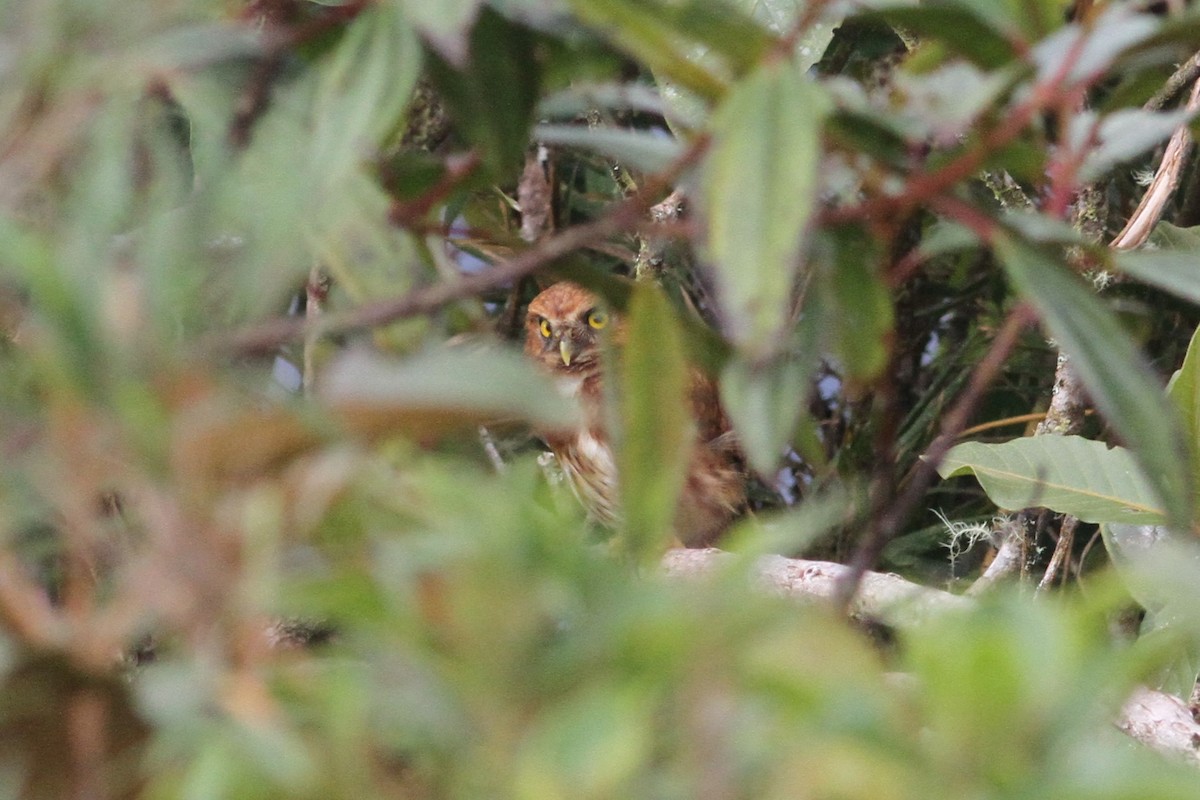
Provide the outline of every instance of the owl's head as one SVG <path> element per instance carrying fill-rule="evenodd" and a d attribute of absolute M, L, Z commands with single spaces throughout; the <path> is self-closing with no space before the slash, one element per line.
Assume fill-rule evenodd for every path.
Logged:
<path fill-rule="evenodd" d="M 560 282 L 544 290 L 531 301 L 526 320 L 526 339 L 525 350 L 528 355 L 552 370 L 579 373 L 597 368 L 601 358 L 601 335 L 610 323 L 610 317 L 597 296 L 574 283 Z"/>

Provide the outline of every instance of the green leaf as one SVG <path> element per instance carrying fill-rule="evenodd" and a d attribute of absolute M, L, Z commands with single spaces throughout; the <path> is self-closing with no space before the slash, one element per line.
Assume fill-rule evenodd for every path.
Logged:
<path fill-rule="evenodd" d="M 901 128 L 908 140 L 952 141 L 966 134 L 980 117 L 1003 105 L 1005 96 L 1010 92 L 1020 73 L 1013 69 L 985 71 L 972 64 L 955 60 L 921 72 L 898 70 L 894 80 L 895 90 L 905 96 L 906 102 L 901 109 L 887 109 L 886 114 L 892 118 L 891 123 Z"/>
<path fill-rule="evenodd" d="M 811 215 L 817 194 L 821 128 L 830 105 L 824 91 L 791 63 L 767 64 L 735 87 L 713 117 L 713 145 L 705 161 L 702 178 L 702 200 L 707 214 L 709 255 L 728 336 L 750 358 L 763 358 L 774 350 L 789 317 L 804 231 Z"/>
<path fill-rule="evenodd" d="M 998 31 L 1006 33 L 1006 38 L 1012 40 L 1023 34 L 1031 39 L 1039 39 L 1063 24 L 1072 0 L 1041 0 L 1033 4 L 1025 0 L 950 0 L 946 5 L 958 6 L 971 11 Z"/>
<path fill-rule="evenodd" d="M 997 28 L 993 22 L 971 10 L 953 5 L 920 5 L 884 9 L 864 16 L 881 18 L 891 24 L 900 26 L 923 39 L 936 39 L 958 54 L 985 69 L 997 68 L 1013 60 L 1015 56 L 1012 40 L 1006 31 Z"/>
<path fill-rule="evenodd" d="M 1142 282 L 1194 303 L 1200 304 L 1200 272 L 1197 268 L 1197 262 L 1200 257 L 1200 247 L 1195 250 L 1145 249 L 1130 251 L 1119 251 L 1112 254 L 1111 264 L 1113 268 Z M 1176 234 L 1188 234 L 1194 236 L 1189 229 L 1173 228 Z M 1161 223 L 1156 230 L 1156 234 L 1163 227 Z"/>
<path fill-rule="evenodd" d="M 829 122 L 829 134 L 835 141 L 872 157 L 883 163 L 898 166 L 902 165 L 910 152 L 910 146 L 893 115 L 878 113 L 866 108 L 846 108 L 844 103 L 839 103 L 840 107 L 831 116 Z"/>
<path fill-rule="evenodd" d="M 824 341 L 828 322 L 821 303 L 809 302 L 805 307 L 788 350 L 765 362 L 755 362 L 738 355 L 730 358 L 721 374 L 720 388 L 722 403 L 737 434 L 739 443 L 752 468 L 765 478 L 772 475 L 787 447 L 791 444 L 806 410 L 813 376 Z"/>
<path fill-rule="evenodd" d="M 532 34 L 525 28 L 509 21 L 485 6 L 480 12 L 471 33 L 468 66 L 460 70 L 436 54 L 429 59 L 429 73 L 460 129 L 480 150 L 485 162 L 496 175 L 507 176 L 517 171 L 522 162 L 541 82 L 537 60 L 532 57 L 534 42 Z"/>
<path fill-rule="evenodd" d="M 1190 341 L 1183 364 L 1173 375 L 1167 387 L 1167 397 L 1177 410 L 1185 431 L 1185 439 L 1191 450 L 1193 460 L 1192 489 L 1195 494 L 1200 487 L 1200 327 Z"/>
<path fill-rule="evenodd" d="M 1078 81 L 1091 79 L 1106 72 L 1122 53 L 1146 41 L 1159 30 L 1160 24 L 1155 18 L 1128 6 L 1111 5 L 1086 25 L 1075 23 L 1062 28 L 1036 45 L 1031 52 L 1032 61 L 1037 65 L 1040 76 L 1047 79 L 1065 72 L 1068 81 Z"/>
<path fill-rule="evenodd" d="M 677 3 L 658 0 L 572 0 L 572 6 L 581 19 L 598 28 L 619 46 L 643 61 L 656 75 L 710 100 L 718 99 L 724 92 L 727 79 L 743 74 L 758 64 L 775 40 L 763 27 L 728 3 L 705 0 L 683 0 Z"/>
<path fill-rule="evenodd" d="M 816 285 L 832 349 L 840 361 L 845 375 L 859 381 L 868 381 L 879 375 L 886 366 L 890 351 L 888 339 L 893 329 L 894 315 L 891 294 L 875 266 L 880 260 L 871 238 L 853 227 L 831 232 L 829 239 L 835 249 L 831 262 L 822 265 Z"/>
<path fill-rule="evenodd" d="M 738 440 L 753 469 L 761 475 L 770 475 L 777 467 L 803 413 L 808 396 L 808 383 L 816 360 L 802 361 L 786 355 L 766 363 L 755 363 L 739 357 L 731 360 L 722 373 L 720 389 L 722 402 L 738 434 Z"/>
<path fill-rule="evenodd" d="M 1079 181 L 1093 181 L 1107 173 L 1113 166 L 1131 160 L 1170 137 L 1180 126 L 1185 124 L 1194 116 L 1194 112 L 1184 109 L 1163 113 L 1137 109 L 1121 109 L 1105 116 L 1095 132 L 1098 142 L 1086 150 L 1087 156 L 1079 172 Z M 1094 114 L 1084 113 L 1076 116 L 1070 125 L 1073 138 L 1081 143 L 1092 134 L 1096 120 Z"/>
<path fill-rule="evenodd" d="M 685 411 L 688 373 L 681 333 L 670 304 L 655 285 L 640 282 L 634 288 L 627 312 L 627 337 L 621 367 L 621 433 L 618 459 L 622 508 L 625 518 L 626 545 L 630 554 L 641 559 L 656 559 L 671 534 L 677 498 L 683 483 L 694 431 Z"/>
<path fill-rule="evenodd" d="M 573 428 L 580 420 L 578 407 L 561 397 L 549 379 L 519 354 L 494 348 L 442 347 L 405 360 L 390 359 L 367 351 L 348 351 L 328 367 L 321 386 L 321 397 L 336 410 L 347 425 L 358 432 L 377 433 L 392 430 L 436 433 L 445 430 L 489 422 L 524 420 L 543 428 Z"/>
<path fill-rule="evenodd" d="M 682 36 L 722 57 L 735 77 L 752 69 L 763 59 L 775 39 L 749 16 L 739 11 L 733 4 L 708 0 L 689 0 L 670 2 L 658 0 L 625 0 L 629 4 L 656 13 L 665 25 L 671 26 Z"/>
<path fill-rule="evenodd" d="M 708 100 L 716 100 L 725 92 L 727 80 L 699 57 L 703 51 L 697 42 L 687 36 L 673 9 L 660 2 L 648 0 L 570 0 L 573 9 L 580 19 L 596 28 L 619 47 L 645 63 L 658 78 L 668 80 Z M 760 36 L 765 34 L 759 29 Z"/>
<path fill-rule="evenodd" d="M 738 522 L 722 543 L 722 548 L 733 552 L 763 554 L 800 554 L 850 519 L 863 501 L 861 494 L 836 483 L 811 496 L 806 496 L 802 502 L 791 508 L 749 516 Z"/>
<path fill-rule="evenodd" d="M 470 29 L 478 13 L 482 0 L 439 0 L 435 4 L 423 0 L 402 0 L 401 5 L 405 14 L 426 40 L 447 60 L 461 65 L 466 61 Z"/>
<path fill-rule="evenodd" d="M 518 798 L 597 798 L 629 796 L 623 789 L 653 751 L 655 698 L 650 690 L 637 681 L 592 684 L 575 696 L 553 706 L 533 723 L 524 741 L 517 767 L 516 784 Z"/>
<path fill-rule="evenodd" d="M 310 163 L 321 165 L 322 173 L 332 179 L 360 163 L 367 148 L 377 148 L 399 126 L 421 69 L 421 55 L 416 36 L 394 4 L 379 4 L 370 8 L 354 20 L 339 42 L 331 57 L 321 65 L 312 105 L 314 128 Z"/>
<path fill-rule="evenodd" d="M 1127 591 L 1147 611 L 1139 630 L 1138 644 L 1143 647 L 1155 647 L 1170 655 L 1170 660 L 1157 677 L 1156 683 L 1166 691 L 1185 697 L 1194 689 L 1200 656 L 1200 617 L 1197 613 L 1200 598 L 1195 577 L 1200 566 L 1200 549 L 1194 537 L 1180 534 L 1158 526 L 1110 523 L 1100 527 L 1105 547 Z"/>
<path fill-rule="evenodd" d="M 1075 516 L 1086 522 L 1115 522 L 1157 524 L 1165 519 L 1163 508 L 1130 452 L 1122 448 L 1109 448 L 1103 443 L 1074 436 L 1033 436 L 998 444 L 967 442 L 951 448 L 937 469 L 942 478 L 974 474 L 991 500 L 1002 508 L 1013 510 L 1036 506 Z"/>
<path fill-rule="evenodd" d="M 569 86 L 542 99 L 537 108 L 538 116 L 543 119 L 570 120 L 593 111 L 632 111 L 661 116 L 666 114 L 666 105 L 661 95 L 653 87 L 635 83 L 600 83 Z"/>
<path fill-rule="evenodd" d="M 681 154 L 682 148 L 677 140 L 667 134 L 603 127 L 592 128 L 576 125 L 539 125 L 534 130 L 534 138 L 547 144 L 573 147 L 607 156 L 627 167 L 649 173 L 659 172 L 670 166 Z"/>
<path fill-rule="evenodd" d="M 997 236 L 993 246 L 1016 290 L 1037 310 L 1045 328 L 1069 358 L 1100 412 L 1133 450 L 1169 521 L 1177 527 L 1189 527 L 1193 508 L 1189 478 L 1191 471 L 1189 454 L 1174 411 L 1159 387 L 1159 379 L 1106 307 L 1046 249 L 1034 247 L 1008 236 Z"/>

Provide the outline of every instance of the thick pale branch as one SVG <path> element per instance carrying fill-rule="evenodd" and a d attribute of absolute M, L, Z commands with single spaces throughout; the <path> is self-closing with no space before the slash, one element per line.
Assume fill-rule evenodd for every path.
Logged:
<path fill-rule="evenodd" d="M 969 599 L 913 583 L 895 575 L 866 571 L 863 575 L 849 612 L 853 617 L 874 620 L 900 627 L 915 625 L 938 613 L 970 607 Z M 756 564 L 756 575 L 765 589 L 781 596 L 809 599 L 834 604 L 838 599 L 839 588 L 852 572 L 852 568 L 838 563 L 787 558 L 780 556 L 763 556 Z M 734 561 L 738 556 L 713 548 L 703 549 L 673 549 L 663 559 L 663 567 L 668 575 L 685 577 L 704 575 Z"/>
<path fill-rule="evenodd" d="M 1114 721 L 1116 726 L 1131 737 L 1158 751 L 1200 766 L 1200 727 L 1183 701 L 1169 694 L 1138 687 L 1123 706 Z M 862 575 L 859 589 L 849 610 L 853 616 L 880 621 L 900 627 L 916 625 L 936 614 L 969 608 L 974 600 L 913 583 L 898 576 L 868 571 Z M 835 563 L 786 558 L 779 556 L 763 556 L 755 564 L 755 575 L 765 590 L 786 597 L 832 604 L 837 600 L 839 584 L 844 582 L 851 568 Z M 738 556 L 715 549 L 673 549 L 663 557 L 662 566 L 667 575 L 695 579 L 737 562 Z"/>

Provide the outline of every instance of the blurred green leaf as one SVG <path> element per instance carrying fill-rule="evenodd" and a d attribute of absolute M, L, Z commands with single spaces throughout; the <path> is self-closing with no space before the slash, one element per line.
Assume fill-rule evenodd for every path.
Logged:
<path fill-rule="evenodd" d="M 594 685 L 581 694 L 555 706 L 544 718 L 535 721 L 523 745 L 516 781 L 516 797 L 541 800 L 615 797 L 625 795 L 624 787 L 653 751 L 653 718 L 655 710 L 652 695 L 636 683 L 624 682 L 610 685 Z"/>
<path fill-rule="evenodd" d="M 1086 522 L 1112 522 L 1160 524 L 1165 518 L 1162 506 L 1131 453 L 1121 448 L 1109 448 L 1104 443 L 1075 436 L 1031 436 L 999 444 L 968 442 L 957 445 L 948 452 L 937 469 L 942 478 L 973 474 L 991 499 L 1001 508 L 1015 510 L 1036 506 L 1075 516 Z"/>
<path fill-rule="evenodd" d="M 1047 251 L 1001 235 L 993 246 L 1010 279 L 1026 301 L 1036 308 L 1049 333 L 1069 357 L 1092 398 L 1114 429 L 1127 441 L 1170 522 L 1181 527 L 1189 527 L 1193 509 L 1189 456 L 1175 413 L 1158 386 L 1158 380 L 1110 312 Z"/>
<path fill-rule="evenodd" d="M 654 88 L 636 83 L 620 84 L 594 84 L 574 85 L 554 93 L 542 99 L 538 106 L 538 116 L 547 119 L 571 119 L 596 110 L 609 111 L 635 111 L 659 115 L 666 114 L 666 107 L 662 97 Z"/>
<path fill-rule="evenodd" d="M 905 6 L 892 6 L 867 14 L 868 18 L 877 17 L 910 31 L 921 38 L 935 39 L 982 68 L 991 69 L 1001 67 L 1014 59 L 1015 52 L 1008 32 L 995 26 L 995 21 L 962 4 L 942 3 L 937 5 Z"/>
<path fill-rule="evenodd" d="M 547 144 L 571 147 L 600 154 L 610 158 L 625 167 L 648 173 L 656 173 L 664 171 L 682 154 L 682 149 L 678 141 L 665 132 L 646 132 L 600 127 L 587 127 L 571 125 L 539 125 L 534 130 L 534 138 Z"/>
<path fill-rule="evenodd" d="M 321 387 L 321 398 L 336 410 L 343 424 L 360 433 L 375 434 L 398 432 L 434 435 L 444 431 L 486 423 L 524 420 L 548 430 L 573 428 L 580 419 L 578 407 L 558 392 L 550 379 L 526 359 L 516 353 L 490 348 L 466 346 L 432 349 L 407 360 L 397 360 L 363 351 L 348 351 L 329 365 Z"/>
<path fill-rule="evenodd" d="M 1031 39 L 1042 38 L 1065 23 L 1071 7 L 1071 0 L 1050 0 L 1033 4 L 1020 0 L 952 0 L 948 5 L 956 5 L 969 10 L 988 22 L 997 30 L 1012 32 L 1021 31 Z"/>
<path fill-rule="evenodd" d="M 728 363 L 722 373 L 720 386 L 722 402 L 738 434 L 740 444 L 754 469 L 761 475 L 769 475 L 777 466 L 803 412 L 814 363 L 783 356 L 769 362 L 755 363 L 736 357 Z"/>
<path fill-rule="evenodd" d="M 755 63 L 770 41 L 765 31 L 727 5 L 693 0 L 677 3 L 666 3 L 661 0 L 571 0 L 571 6 L 580 19 L 601 31 L 619 46 L 644 62 L 659 78 L 668 80 L 710 101 L 718 99 L 725 91 L 728 76 L 713 68 L 708 59 L 701 57 L 709 48 L 732 61 L 733 66 L 745 69 Z"/>
<path fill-rule="evenodd" d="M 643 61 L 661 79 L 669 80 L 711 102 L 725 93 L 726 79 L 695 59 L 695 44 L 688 41 L 666 13 L 666 6 L 657 2 L 637 2 L 630 0 L 570 0 L 572 9 L 582 20 L 610 37 L 620 47 Z"/>
<path fill-rule="evenodd" d="M 820 305 L 820 313 L 826 328 L 824 333 L 847 376 L 858 381 L 868 381 L 879 375 L 886 366 L 889 353 L 889 337 L 892 333 L 894 316 L 891 293 L 876 268 L 879 258 L 872 241 L 855 228 L 828 232 L 822 241 L 835 249 L 821 264 L 814 286 L 815 294 L 811 303 Z"/>
<path fill-rule="evenodd" d="M 471 30 L 468 65 L 461 69 L 436 55 L 429 58 L 428 71 L 463 134 L 480 149 L 484 161 L 497 176 L 508 175 L 520 168 L 540 88 L 540 73 L 537 61 L 533 56 L 534 40 L 531 32 L 485 6 L 481 9 Z"/>
<path fill-rule="evenodd" d="M 752 468 L 761 475 L 768 476 L 776 469 L 804 413 L 810 390 L 810 383 L 817 364 L 818 348 L 822 345 L 821 316 L 814 308 L 806 311 L 799 324 L 794 348 L 766 362 L 753 362 L 736 355 L 727 363 L 721 374 L 720 389 L 722 402 L 738 435 L 738 441 Z"/>
<path fill-rule="evenodd" d="M 677 501 L 693 445 L 694 431 L 685 408 L 689 378 L 681 333 L 670 304 L 655 285 L 640 282 L 634 287 L 626 318 L 626 338 L 621 365 L 621 433 L 618 460 L 625 538 L 629 553 L 640 560 L 657 558 L 671 534 Z"/>
<path fill-rule="evenodd" d="M 398 129 L 421 69 L 420 49 L 416 37 L 395 3 L 373 5 L 353 21 L 318 74 L 310 113 L 314 121 L 311 157 L 325 175 L 336 176 L 358 164 Z"/>
<path fill-rule="evenodd" d="M 1193 493 L 1200 493 L 1200 343 L 1200 329 L 1196 330 L 1188 346 L 1183 364 L 1173 375 L 1167 386 L 1167 397 L 1177 410 L 1185 432 L 1186 442 L 1193 457 L 1192 489 Z"/>
<path fill-rule="evenodd" d="M 1062 73 L 1069 82 L 1091 79 L 1108 71 L 1116 59 L 1126 51 L 1150 39 L 1159 29 L 1159 22 L 1152 17 L 1128 6 L 1111 5 L 1104 8 L 1086 25 L 1075 23 L 1065 26 L 1036 44 L 1030 53 L 1041 77 L 1046 80 Z"/>
<path fill-rule="evenodd" d="M 797 506 L 776 512 L 748 517 L 737 524 L 728 536 L 724 547 L 734 552 L 771 554 L 780 553 L 796 555 L 804 553 L 853 516 L 862 499 L 843 487 L 836 485 L 805 497 Z"/>
<path fill-rule="evenodd" d="M 1152 238 L 1169 245 L 1171 249 L 1141 249 L 1130 251 L 1114 251 L 1111 255 L 1111 263 L 1113 268 L 1138 280 L 1186 300 L 1200 304 L 1200 276 L 1196 269 L 1196 261 L 1200 254 L 1200 239 L 1193 229 L 1181 229 L 1161 223 L 1156 228 Z"/>
<path fill-rule="evenodd" d="M 419 0 L 402 0 L 399 4 L 405 15 L 429 43 L 447 60 L 459 66 L 465 65 L 468 54 L 470 32 L 483 0 L 440 0 L 436 3 L 423 2 Z"/>
<path fill-rule="evenodd" d="M 807 69 L 817 63 L 823 55 L 837 28 L 841 24 L 845 11 L 836 7 L 825 9 L 825 13 L 817 15 L 796 39 L 793 57 L 799 69 Z M 800 14 L 808 11 L 808 3 L 803 0 L 731 0 L 734 4 L 778 36 L 785 36 L 791 34 Z"/>
<path fill-rule="evenodd" d="M 1195 114 L 1185 109 L 1165 113 L 1134 109 L 1124 109 L 1105 115 L 1094 132 L 1098 142 L 1091 146 L 1083 145 L 1084 136 L 1091 136 L 1097 119 L 1086 113 L 1075 117 L 1072 127 L 1081 149 L 1087 149 L 1087 156 L 1079 172 L 1079 181 L 1095 181 L 1117 164 L 1131 160 L 1170 137 L 1179 126 L 1186 124 Z"/>
<path fill-rule="evenodd" d="M 788 61 L 764 66 L 739 83 L 713 115 L 713 144 L 703 164 L 702 199 L 708 227 L 707 245 L 727 335 L 746 356 L 758 360 L 776 351 L 790 312 L 803 238 L 816 199 L 821 129 L 830 104 L 820 87 Z"/>
<path fill-rule="evenodd" d="M 931 733 L 921 744 L 922 752 L 935 763 L 955 764 L 935 793 L 941 797 L 961 796 L 967 787 L 986 785 L 998 796 L 1040 795 L 1083 798 L 1098 797 L 1187 796 L 1186 773 L 1144 748 L 1130 747 L 1107 733 L 1118 704 L 1143 676 L 1125 668 L 1131 661 L 1116 655 L 1108 641 L 1108 608 L 1075 603 L 1049 603 L 1041 606 L 1016 598 L 1015 593 L 967 613 L 944 615 L 921 630 L 907 646 L 906 666 L 916 680 L 922 709 L 920 724 Z M 1079 768 L 1064 768 L 1065 763 L 1081 764 Z"/>

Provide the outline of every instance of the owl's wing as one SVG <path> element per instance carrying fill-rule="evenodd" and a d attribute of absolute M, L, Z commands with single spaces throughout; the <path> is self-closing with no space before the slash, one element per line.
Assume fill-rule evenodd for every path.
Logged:
<path fill-rule="evenodd" d="M 689 398 L 692 415 L 697 424 L 699 441 L 715 444 L 719 439 L 725 442 L 716 448 L 723 451 L 728 447 L 732 452 L 737 450 L 730 423 L 720 403 L 717 385 L 711 378 L 696 368 L 691 368 Z"/>

